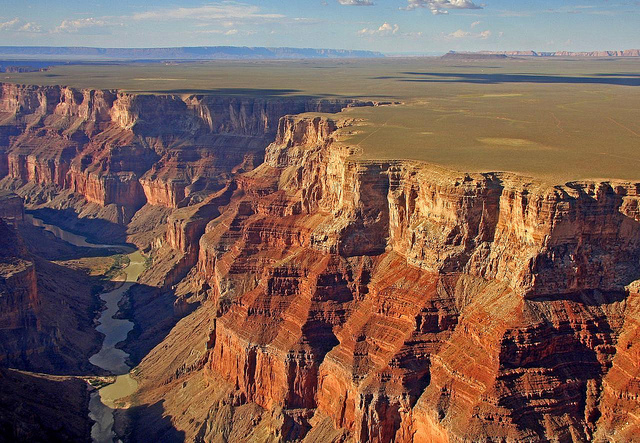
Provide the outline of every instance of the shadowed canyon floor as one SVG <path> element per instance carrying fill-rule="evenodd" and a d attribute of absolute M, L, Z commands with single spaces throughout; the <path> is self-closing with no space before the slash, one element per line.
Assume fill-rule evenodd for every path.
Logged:
<path fill-rule="evenodd" d="M 633 441 L 640 431 L 640 349 L 637 344 L 640 291 L 640 189 L 634 167 L 609 175 L 616 165 L 602 161 L 590 169 L 573 161 L 577 148 L 634 156 L 635 136 L 623 129 L 608 138 L 579 133 L 581 127 L 600 133 L 590 114 L 594 106 L 633 132 L 635 122 L 621 120 L 623 95 L 632 103 L 639 97 L 631 76 L 636 62 L 618 62 L 615 79 L 596 81 L 593 62 L 562 66 L 574 80 L 559 81 L 548 64 L 543 79 L 530 80 L 532 64 L 459 68 L 462 74 L 453 76 L 448 65 L 434 70 L 403 68 L 401 79 L 385 79 L 374 95 L 356 97 L 346 85 L 329 98 L 293 82 L 284 92 L 271 75 L 255 88 L 272 92 L 144 94 L 102 89 L 4 84 L 0 104 L 0 186 L 23 197 L 27 212 L 98 243 L 130 242 L 145 255 L 144 271 L 112 312 L 135 323 L 124 342 L 107 344 L 125 352 L 138 390 L 120 402 L 131 407 L 116 411 L 114 430 L 125 441 L 301 441 L 305 442 L 590 441 Z M 2 301 L 7 303 L 5 336 L 24 334 L 30 325 L 48 325 L 37 306 L 58 300 L 62 291 L 50 291 L 33 276 L 26 286 L 12 276 L 99 258 L 55 240 L 57 251 L 71 255 L 61 264 L 47 264 L 56 251 L 11 237 L 13 230 L 6 224 L 7 252 L 2 265 Z M 77 376 L 103 374 L 88 362 L 102 342 L 93 328 L 94 310 L 78 343 L 92 343 L 84 349 L 58 346 L 55 351 L 78 366 Z M 457 148 L 443 131 L 431 151 L 448 169 L 411 154 L 446 123 L 459 137 Z M 322 64 L 298 62 L 282 67 L 267 63 L 266 70 L 291 68 L 309 81 Z M 140 67 L 109 67 L 101 81 L 110 88 L 119 68 L 124 80 Z M 512 75 L 468 77 L 467 69 L 516 69 Z M 6 218 L 23 216 L 15 196 L 4 192 Z M 557 168 L 528 165 L 527 155 L 555 152 L 544 160 Z M 399 68 L 371 62 L 377 78 Z M 84 304 L 98 303 L 98 292 L 79 290 Z M 243 78 L 231 78 L 218 88 L 246 88 Z M 339 62 L 326 69 L 358 71 L 350 62 Z M 207 65 L 184 71 L 202 77 L 213 68 Z M 570 95 L 594 98 L 572 109 Z M 519 121 L 555 107 L 554 116 Z M 517 162 L 533 176 L 494 171 L 502 168 L 523 172 Z M 56 68 L 48 73 L 69 75 L 73 68 Z M 538 138 L 548 123 L 558 131 Z M 469 154 L 481 145 L 486 148 L 480 158 Z M 239 65 L 222 63 L 221 74 Z M 464 131 L 464 122 L 474 122 L 471 134 Z M 497 167 L 484 167 L 495 156 Z M 505 152 L 522 154 L 520 162 Z M 208 89 L 194 81 L 193 89 Z"/>

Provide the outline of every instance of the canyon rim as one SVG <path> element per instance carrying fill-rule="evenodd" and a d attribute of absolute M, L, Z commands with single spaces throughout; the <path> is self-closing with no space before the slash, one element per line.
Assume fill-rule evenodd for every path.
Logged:
<path fill-rule="evenodd" d="M 13 4 L 0 24 L 0 442 L 376 442 L 640 442 L 640 52 L 636 48 L 639 5 L 567 5 L 539 10 L 500 1 L 329 1 L 307 6 L 249 1 L 113 6 L 76 6 L 83 19 L 68 19 L 61 6 L 51 7 L 50 19 Z M 611 51 L 596 47 L 591 36 L 607 33 Z M 135 37 L 145 48 L 122 44 L 121 35 Z M 346 48 L 317 50 L 315 42 Z M 554 41 L 539 40 L 540 29 Z M 540 50 L 525 50 L 530 41 Z"/>

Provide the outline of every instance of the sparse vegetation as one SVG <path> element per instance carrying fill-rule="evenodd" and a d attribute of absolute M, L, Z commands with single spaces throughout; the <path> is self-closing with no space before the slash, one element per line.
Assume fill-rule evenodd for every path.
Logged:
<path fill-rule="evenodd" d="M 86 378 L 86 381 L 93 387 L 99 390 L 100 389 L 104 387 L 114 383 L 116 381 L 116 377 L 114 376 L 104 376 L 100 377 L 96 377 Z"/>
<path fill-rule="evenodd" d="M 637 151 L 640 137 L 640 59 L 577 59 L 516 59 L 463 61 L 457 60 L 419 59 L 264 61 L 226 61 L 187 63 L 170 66 L 159 64 L 57 66 L 45 72 L 4 74 L 4 81 L 39 84 L 63 84 L 77 87 L 122 89 L 131 92 L 238 96 L 331 98 L 346 97 L 385 101 L 402 101 L 401 105 L 349 109 L 348 115 L 362 121 L 356 126 L 342 130 L 345 142 L 360 146 L 363 159 L 418 159 L 465 171 L 512 171 L 560 182 L 579 179 L 608 178 L 635 180 L 639 178 Z"/>
<path fill-rule="evenodd" d="M 124 254 L 118 254 L 113 257 L 113 263 L 109 269 L 104 273 L 103 280 L 114 280 L 122 271 L 124 269 L 129 265 L 130 261 L 129 257 Z"/>
<path fill-rule="evenodd" d="M 153 264 L 153 258 L 151 254 L 144 256 L 145 260 L 144 262 L 144 266 L 145 270 L 149 269 Z"/>

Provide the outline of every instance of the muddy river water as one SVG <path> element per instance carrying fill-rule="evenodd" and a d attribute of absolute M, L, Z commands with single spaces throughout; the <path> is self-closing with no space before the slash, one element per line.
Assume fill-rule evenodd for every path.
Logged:
<path fill-rule="evenodd" d="M 126 363 L 127 353 L 114 346 L 125 339 L 134 325 L 130 320 L 113 318 L 119 308 L 118 304 L 125 294 L 135 283 L 145 267 L 144 258 L 138 250 L 122 245 L 116 245 L 94 244 L 87 242 L 86 238 L 66 231 L 56 226 L 47 224 L 31 215 L 26 215 L 26 220 L 33 225 L 41 227 L 51 232 L 59 238 L 80 247 L 119 249 L 129 257 L 129 264 L 123 271 L 126 275 L 125 281 L 117 288 L 99 295 L 104 304 L 105 308 L 99 316 L 99 325 L 96 329 L 104 335 L 104 340 L 101 349 L 88 360 L 93 364 L 108 371 L 117 376 L 115 382 L 96 391 L 92 392 L 89 405 L 89 417 L 95 421 L 91 433 L 92 440 L 97 443 L 112 443 L 117 440 L 113 430 L 115 405 L 119 400 L 130 395 L 137 390 L 137 382 L 129 375 L 130 368 Z"/>

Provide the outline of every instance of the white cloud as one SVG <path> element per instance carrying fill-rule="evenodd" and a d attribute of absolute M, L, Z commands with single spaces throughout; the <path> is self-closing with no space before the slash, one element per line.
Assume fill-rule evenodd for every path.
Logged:
<path fill-rule="evenodd" d="M 59 33 L 76 33 L 82 30 L 94 30 L 97 28 L 102 28 L 110 25 L 104 20 L 93 18 L 84 18 L 86 19 L 67 20 L 63 20 L 59 26 L 55 28 L 54 32 Z"/>
<path fill-rule="evenodd" d="M 399 25 L 397 24 L 392 25 L 388 22 L 384 22 L 380 27 L 376 29 L 364 28 L 358 31 L 358 35 L 363 36 L 368 36 L 366 35 L 372 36 L 374 35 L 385 36 L 397 34 L 399 30 Z"/>
<path fill-rule="evenodd" d="M 20 27 L 19 31 L 24 32 L 34 33 L 38 33 L 42 32 L 42 30 L 41 26 L 34 22 L 28 22 L 26 23 Z"/>
<path fill-rule="evenodd" d="M 471 29 L 472 29 L 481 24 L 483 22 L 479 21 L 474 21 L 476 22 L 471 23 Z"/>
<path fill-rule="evenodd" d="M 491 30 L 486 30 L 479 33 L 475 33 L 468 31 L 463 30 L 459 28 L 458 30 L 447 35 L 446 36 L 447 39 L 462 39 L 466 38 L 481 39 L 488 39 L 492 34 Z"/>
<path fill-rule="evenodd" d="M 18 18 L 12 18 L 14 19 L 4 22 L 0 22 L 0 31 L 9 31 L 29 33 L 38 33 L 42 32 L 41 26 L 34 22 L 25 22 Z"/>
<path fill-rule="evenodd" d="M 375 4 L 370 0 L 338 0 L 338 1 L 341 5 L 352 6 L 371 6 Z"/>
<path fill-rule="evenodd" d="M 471 35 L 471 32 L 467 31 L 463 31 L 462 29 L 458 29 L 458 30 L 452 33 L 448 34 L 448 37 L 454 39 L 458 39 L 468 37 Z"/>
<path fill-rule="evenodd" d="M 179 20 L 218 21 L 222 20 L 227 21 L 233 20 L 237 21 L 264 20 L 272 20 L 284 18 L 285 16 L 281 14 L 267 13 L 262 13 L 260 8 L 257 6 L 234 2 L 222 2 L 220 3 L 214 3 L 198 7 L 181 7 L 169 9 L 157 9 L 135 14 L 131 17 L 136 20 L 156 20 L 160 21 Z"/>
<path fill-rule="evenodd" d="M 13 19 L 5 22 L 0 23 L 0 30 L 15 30 L 18 26 L 20 23 L 20 19 L 16 18 Z"/>
<path fill-rule="evenodd" d="M 476 4 L 471 0 L 408 0 L 408 5 L 403 9 L 412 10 L 419 8 L 426 8 L 430 10 L 432 14 L 437 15 L 444 14 L 448 14 L 448 10 L 455 9 L 482 9 L 482 6 Z"/>

